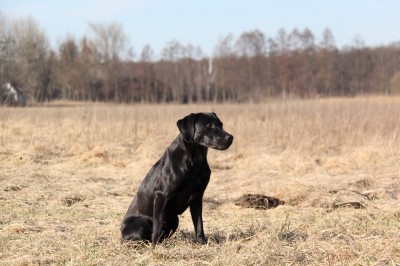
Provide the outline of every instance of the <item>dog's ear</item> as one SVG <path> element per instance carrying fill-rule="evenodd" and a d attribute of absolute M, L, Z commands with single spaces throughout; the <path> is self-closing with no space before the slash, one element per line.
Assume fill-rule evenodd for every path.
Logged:
<path fill-rule="evenodd" d="M 177 121 L 177 126 L 185 141 L 187 142 L 191 142 L 193 139 L 195 131 L 195 122 L 198 116 L 198 114 L 191 113 L 191 114 Z"/>

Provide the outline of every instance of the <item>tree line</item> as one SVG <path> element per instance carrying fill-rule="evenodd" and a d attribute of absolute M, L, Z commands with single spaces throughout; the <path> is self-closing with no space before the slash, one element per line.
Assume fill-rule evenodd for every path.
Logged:
<path fill-rule="evenodd" d="M 325 29 L 319 39 L 308 29 L 279 30 L 274 37 L 268 37 L 258 29 L 242 33 L 237 39 L 231 34 L 221 37 L 212 56 L 206 56 L 200 48 L 192 45 L 184 45 L 175 40 L 167 43 L 158 56 L 148 44 L 137 55 L 132 49 L 128 38 L 119 23 L 99 24 L 88 23 L 92 34 L 78 38 L 67 36 L 61 41 L 56 49 L 51 48 L 44 32 L 32 18 L 10 20 L 0 12 L 0 84 L 11 82 L 20 84 L 26 91 L 30 99 L 36 101 L 47 101 L 58 99 L 80 101 L 149 102 L 177 102 L 184 103 L 214 101 L 257 102 L 272 97 L 309 97 L 352 96 L 362 94 L 400 94 L 400 42 L 376 47 L 366 47 L 361 37 L 356 37 L 353 44 L 340 49 L 336 46 L 333 34 L 329 29 Z"/>

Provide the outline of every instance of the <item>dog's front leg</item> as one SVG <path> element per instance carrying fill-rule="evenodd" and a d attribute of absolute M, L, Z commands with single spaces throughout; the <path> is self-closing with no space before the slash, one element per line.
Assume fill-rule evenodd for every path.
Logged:
<path fill-rule="evenodd" d="M 207 240 L 204 233 L 202 215 L 202 195 L 195 198 L 190 206 L 190 210 L 194 227 L 195 229 L 196 237 L 198 242 L 203 245 L 207 243 Z"/>
<path fill-rule="evenodd" d="M 163 232 L 162 227 L 164 219 L 165 208 L 167 201 L 167 197 L 161 192 L 159 191 L 155 193 L 155 195 L 153 213 L 153 227 L 152 240 L 152 244 L 154 245 L 158 242 L 162 242 L 162 234 Z"/>

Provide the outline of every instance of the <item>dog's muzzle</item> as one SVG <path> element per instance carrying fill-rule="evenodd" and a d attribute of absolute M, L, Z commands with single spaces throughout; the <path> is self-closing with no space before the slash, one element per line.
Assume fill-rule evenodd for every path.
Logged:
<path fill-rule="evenodd" d="M 219 140 L 216 146 L 217 147 L 212 147 L 218 150 L 224 150 L 228 149 L 231 145 L 233 141 L 234 137 L 232 135 L 228 134 L 226 134 L 226 135 L 222 137 L 223 138 Z"/>

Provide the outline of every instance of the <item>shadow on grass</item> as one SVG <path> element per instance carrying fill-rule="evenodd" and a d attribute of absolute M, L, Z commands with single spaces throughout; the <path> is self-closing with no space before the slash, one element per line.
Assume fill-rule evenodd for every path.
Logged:
<path fill-rule="evenodd" d="M 232 230 L 233 231 L 227 232 L 216 229 L 213 230 L 207 234 L 208 239 L 208 243 L 222 244 L 233 241 L 247 241 L 251 239 L 261 232 L 265 230 L 267 226 L 256 225 L 252 225 L 247 228 L 239 228 L 237 227 Z M 177 232 L 176 239 L 191 243 L 197 243 L 194 232 L 187 230 L 181 230 Z"/>

